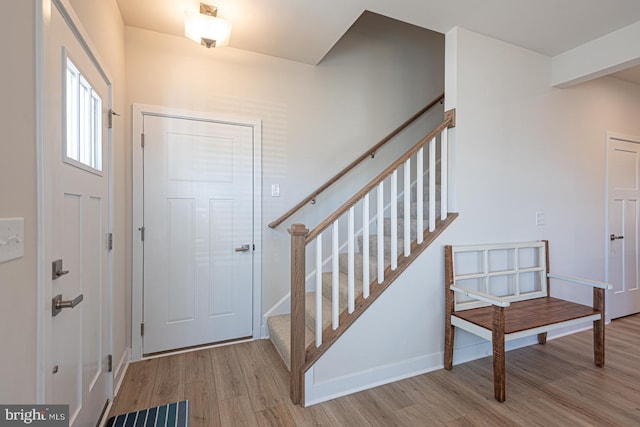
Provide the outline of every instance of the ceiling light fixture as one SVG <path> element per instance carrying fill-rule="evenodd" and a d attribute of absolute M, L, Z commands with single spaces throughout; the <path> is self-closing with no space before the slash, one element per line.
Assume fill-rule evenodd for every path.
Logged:
<path fill-rule="evenodd" d="M 229 44 L 229 40 L 231 29 L 231 23 L 223 19 L 217 17 L 218 7 L 200 3 L 200 12 L 185 11 L 185 36 L 209 48 L 226 46 Z"/>

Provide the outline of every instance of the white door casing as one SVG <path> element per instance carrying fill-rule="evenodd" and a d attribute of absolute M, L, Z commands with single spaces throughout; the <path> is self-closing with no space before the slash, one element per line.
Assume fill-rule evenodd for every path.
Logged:
<path fill-rule="evenodd" d="M 38 77 L 41 82 L 42 117 L 39 124 L 41 159 L 39 193 L 39 221 L 42 226 L 38 241 L 43 248 L 39 261 L 39 296 L 40 300 L 39 321 L 40 399 L 45 403 L 70 404 L 70 421 L 72 426 L 87 426 L 96 424 L 108 399 L 112 397 L 113 378 L 107 363 L 111 348 L 111 293 L 112 259 L 108 244 L 112 218 L 111 187 L 111 132 L 106 129 L 111 105 L 111 83 L 77 17 L 66 0 L 42 2 L 42 62 Z M 71 60 L 102 101 L 99 113 L 102 125 L 98 127 L 102 142 L 100 149 L 101 163 L 97 169 L 87 168 L 65 158 L 64 151 L 66 125 L 65 94 L 67 59 Z M 83 299 L 76 307 L 63 309 L 57 316 L 52 316 L 52 298 L 58 294 L 67 302 L 82 295 Z M 62 258 L 63 267 L 68 273 L 54 279 L 51 262 Z"/>
<path fill-rule="evenodd" d="M 259 120 L 224 117 L 216 114 L 181 111 L 159 107 L 134 105 L 133 124 L 134 237 L 132 351 L 133 359 L 137 360 L 145 354 L 248 336 L 260 338 L 261 288 L 261 125 Z M 251 250 L 238 253 L 235 249 L 248 244 Z M 240 198 L 233 190 L 245 192 Z M 145 322 L 143 338 L 140 325 Z M 236 227 L 245 222 L 249 227 Z M 144 149 L 141 136 L 144 132 Z"/>
<path fill-rule="evenodd" d="M 607 133 L 607 233 L 606 237 L 607 281 L 614 286 L 608 299 L 608 315 L 612 319 L 640 312 L 639 238 L 640 212 L 640 138 Z"/>

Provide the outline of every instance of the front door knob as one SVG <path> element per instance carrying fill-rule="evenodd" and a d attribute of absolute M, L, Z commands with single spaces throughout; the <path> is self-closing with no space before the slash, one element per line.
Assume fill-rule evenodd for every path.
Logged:
<path fill-rule="evenodd" d="M 68 308 L 73 308 L 79 304 L 83 301 L 83 294 L 78 295 L 77 297 L 72 300 L 64 301 L 62 299 L 62 295 L 58 293 L 52 300 L 52 316 L 55 316 L 60 313 L 63 309 Z"/>

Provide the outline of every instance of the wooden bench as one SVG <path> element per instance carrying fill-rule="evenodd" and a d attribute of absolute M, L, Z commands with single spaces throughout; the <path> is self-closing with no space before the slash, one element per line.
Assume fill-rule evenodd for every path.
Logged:
<path fill-rule="evenodd" d="M 446 306 L 444 367 L 448 370 L 452 369 L 455 327 L 458 327 L 492 342 L 493 350 L 494 398 L 502 403 L 505 399 L 505 341 L 536 335 L 540 344 L 545 344 L 548 331 L 593 321 L 594 341 L 594 359 L 596 367 L 604 367 L 605 355 L 604 312 L 605 302 L 605 290 L 612 288 L 606 283 L 558 275 L 549 273 L 549 250 L 547 241 L 468 246 L 445 246 L 445 286 Z M 593 287 L 593 307 L 550 297 L 550 278 Z"/>

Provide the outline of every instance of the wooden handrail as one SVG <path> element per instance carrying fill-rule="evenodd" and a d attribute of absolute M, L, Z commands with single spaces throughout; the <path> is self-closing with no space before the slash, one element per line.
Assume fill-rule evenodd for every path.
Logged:
<path fill-rule="evenodd" d="M 359 164 L 371 156 L 384 145 L 401 132 L 416 120 L 436 105 L 444 100 L 444 92 L 403 123 L 375 145 L 366 151 L 359 157 L 309 195 L 296 205 L 280 217 L 268 225 L 273 230 L 304 206 L 310 202 Z"/>
<path fill-rule="evenodd" d="M 450 110 L 445 113 L 445 118 L 443 122 L 431 132 L 417 143 L 409 150 L 383 171 L 374 179 L 317 226 L 307 235 L 306 240 L 307 245 L 311 242 L 321 233 L 338 219 L 361 199 L 378 185 L 382 181 L 390 175 L 402 164 L 416 153 L 429 141 L 435 137 L 446 128 L 454 126 L 455 120 L 455 110 Z"/>

